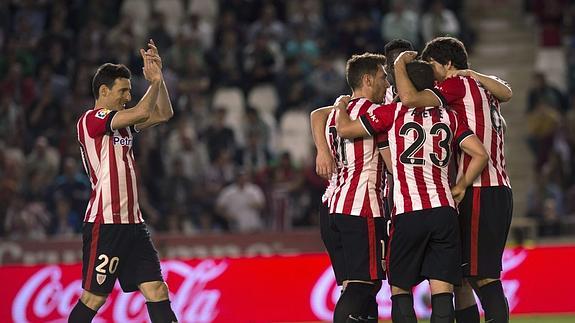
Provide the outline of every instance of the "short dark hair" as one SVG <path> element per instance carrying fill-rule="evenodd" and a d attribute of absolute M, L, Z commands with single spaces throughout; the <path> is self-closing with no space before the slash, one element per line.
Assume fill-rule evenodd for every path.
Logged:
<path fill-rule="evenodd" d="M 420 60 L 415 60 L 406 64 L 406 68 L 408 76 L 411 81 L 417 90 L 421 91 L 425 89 L 433 88 L 435 79 L 434 78 L 434 74 L 432 66 L 427 62 Z"/>
<path fill-rule="evenodd" d="M 129 69 L 123 64 L 119 64 L 105 63 L 98 68 L 93 78 L 92 83 L 92 89 L 95 99 L 99 99 L 99 89 L 101 85 L 105 85 L 110 89 L 113 87 L 115 80 L 119 78 L 131 79 L 131 73 Z"/>
<path fill-rule="evenodd" d="M 380 65 L 385 65 L 385 56 L 380 54 L 368 53 L 364 53 L 360 55 L 354 55 L 347 61 L 346 68 L 346 79 L 348 84 L 352 90 L 360 88 L 362 83 L 361 82 L 363 75 L 367 74 L 374 75 L 377 73 L 378 67 Z"/>
<path fill-rule="evenodd" d="M 412 43 L 406 40 L 402 39 L 394 39 L 390 41 L 384 46 L 384 54 L 386 57 L 390 57 L 392 52 L 414 51 L 414 48 L 412 44 Z M 395 62 L 388 62 L 388 64 L 392 64 Z"/>
<path fill-rule="evenodd" d="M 468 56 L 464 44 L 458 39 L 451 37 L 437 37 L 427 43 L 422 53 L 422 59 L 428 61 L 432 59 L 443 65 L 447 64 L 450 61 L 455 68 L 460 69 L 468 69 Z"/>

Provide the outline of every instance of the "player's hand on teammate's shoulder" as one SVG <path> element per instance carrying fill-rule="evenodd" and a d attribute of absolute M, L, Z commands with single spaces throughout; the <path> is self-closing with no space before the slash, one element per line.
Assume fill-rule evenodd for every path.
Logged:
<path fill-rule="evenodd" d="M 346 109 L 351 99 L 351 96 L 349 95 L 340 95 L 336 100 L 334 104 L 334 108 L 339 109 Z"/>
<path fill-rule="evenodd" d="M 473 77 L 473 70 L 469 69 L 465 69 L 461 70 L 458 70 L 454 75 L 453 73 L 452 77 L 459 76 L 469 77 Z"/>
<path fill-rule="evenodd" d="M 415 51 L 404 51 L 397 57 L 394 63 L 394 65 L 403 64 L 401 63 L 406 64 L 412 61 L 417 57 L 418 53 Z"/>

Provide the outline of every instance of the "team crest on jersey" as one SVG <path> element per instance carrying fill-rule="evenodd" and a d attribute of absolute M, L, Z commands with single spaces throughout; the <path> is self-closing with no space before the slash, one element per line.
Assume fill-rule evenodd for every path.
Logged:
<path fill-rule="evenodd" d="M 100 109 L 95 115 L 96 117 L 100 119 L 104 119 L 111 111 L 112 110 L 104 109 Z"/>
<path fill-rule="evenodd" d="M 96 276 L 97 283 L 100 285 L 102 285 L 106 279 L 106 275 L 102 274 L 99 274 L 99 272 Z"/>

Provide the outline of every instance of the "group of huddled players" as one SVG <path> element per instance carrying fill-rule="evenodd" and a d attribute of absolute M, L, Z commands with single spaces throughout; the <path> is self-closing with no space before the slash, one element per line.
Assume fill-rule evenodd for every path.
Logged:
<path fill-rule="evenodd" d="M 329 180 L 320 211 L 321 235 L 331 260 L 337 283 L 344 287 L 334 310 L 334 322 L 378 322 L 378 308 L 376 296 L 385 278 L 391 287 L 392 322 L 417 322 L 411 290 L 423 280 L 429 280 L 431 292 L 432 322 L 455 322 L 474 323 L 480 320 L 474 293 L 479 297 L 487 322 L 509 322 L 509 310 L 500 279 L 502 257 L 512 217 L 512 194 L 504 156 L 505 121 L 500 112 L 500 103 L 511 99 L 512 91 L 505 81 L 469 69 L 467 52 L 462 42 L 453 37 L 439 37 L 429 41 L 419 55 L 406 40 L 394 40 L 385 45 L 384 54 L 368 53 L 353 56 L 347 61 L 346 78 L 353 94 L 340 96 L 333 106 L 316 109 L 311 114 L 311 126 L 317 150 L 316 169 L 319 175 Z"/>

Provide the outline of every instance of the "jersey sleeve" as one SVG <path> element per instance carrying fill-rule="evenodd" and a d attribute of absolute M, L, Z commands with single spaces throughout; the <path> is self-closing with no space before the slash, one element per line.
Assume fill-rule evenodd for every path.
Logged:
<path fill-rule="evenodd" d="M 86 126 L 90 137 L 95 138 L 103 135 L 107 133 L 112 133 L 111 124 L 112 119 L 117 111 L 114 111 L 106 109 L 100 109 L 88 112 L 86 116 Z"/>
<path fill-rule="evenodd" d="M 457 125 L 455 131 L 455 136 L 454 136 L 458 146 L 462 143 L 465 139 L 474 134 L 470 129 L 466 121 L 455 112 L 454 111 L 452 112 L 456 115 Z"/>
<path fill-rule="evenodd" d="M 398 107 L 398 103 L 391 103 L 393 104 L 382 105 L 362 115 L 359 119 L 363 126 L 370 135 L 374 136 L 379 133 L 386 133 L 391 127 L 393 123 L 394 119 L 395 111 Z"/>
<path fill-rule="evenodd" d="M 438 84 L 436 88 L 441 96 L 440 98 L 445 106 L 449 105 L 453 102 L 465 97 L 466 91 L 464 83 L 462 77 L 451 77 Z"/>
<path fill-rule="evenodd" d="M 388 133 L 386 132 L 381 132 L 383 133 L 378 133 L 375 138 L 378 149 L 382 150 L 388 148 L 389 146 Z"/>

